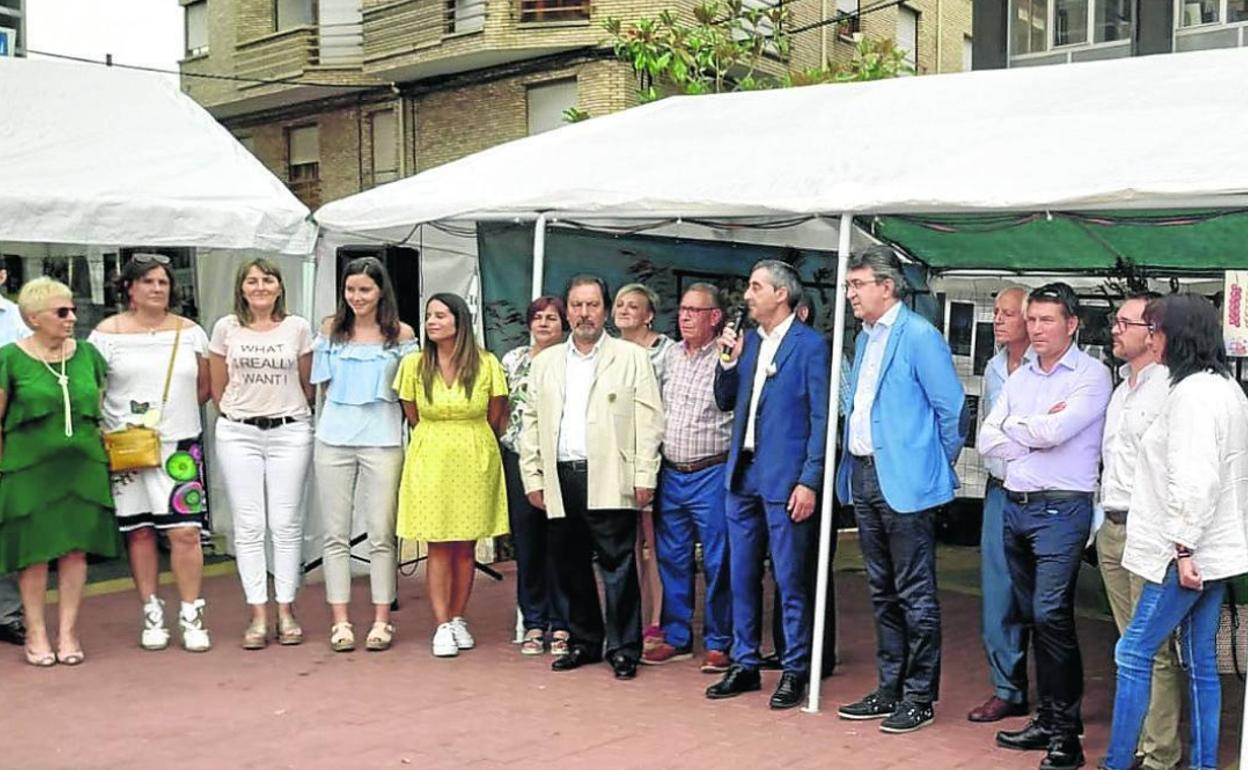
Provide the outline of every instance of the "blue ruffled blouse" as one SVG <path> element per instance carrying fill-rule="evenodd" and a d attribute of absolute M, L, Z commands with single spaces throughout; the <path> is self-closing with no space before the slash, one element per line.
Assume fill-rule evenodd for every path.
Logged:
<path fill-rule="evenodd" d="M 389 348 L 380 343 L 334 343 L 326 336 L 318 334 L 314 343 L 311 381 L 314 386 L 328 382 L 323 409 L 316 430 L 316 439 L 328 445 L 355 447 L 401 447 L 403 431 L 403 418 L 397 395 L 392 386 L 402 356 L 419 348 L 415 339 Z"/>

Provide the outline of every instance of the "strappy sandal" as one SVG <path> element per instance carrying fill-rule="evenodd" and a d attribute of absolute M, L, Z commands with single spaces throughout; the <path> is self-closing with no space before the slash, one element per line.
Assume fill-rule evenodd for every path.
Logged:
<path fill-rule="evenodd" d="M 520 647 L 520 651 L 522 655 L 540 655 L 545 651 L 544 636 L 544 632 L 540 629 L 534 628 L 527 631 Z"/>
<path fill-rule="evenodd" d="M 354 650 L 355 646 L 355 639 L 353 631 L 353 627 L 351 623 L 345 621 L 331 625 L 330 647 L 335 652 L 349 652 Z"/>
<path fill-rule="evenodd" d="M 366 649 L 369 651 L 383 651 L 389 649 L 393 643 L 394 626 L 389 623 L 378 621 L 374 621 L 366 638 Z"/>
<path fill-rule="evenodd" d="M 45 668 L 54 666 L 57 662 L 57 656 L 50 650 L 45 653 L 37 653 L 28 648 L 24 648 L 26 664 L 36 667 Z"/>
<path fill-rule="evenodd" d="M 242 639 L 242 648 L 248 650 L 255 650 L 262 649 L 267 646 L 268 641 L 267 632 L 267 624 L 263 621 L 253 620 L 244 633 Z"/>
<path fill-rule="evenodd" d="M 278 639 L 279 644 L 286 646 L 298 645 L 303 642 L 303 630 L 292 614 L 288 616 L 279 616 Z"/>
<path fill-rule="evenodd" d="M 565 631 L 554 631 L 550 647 L 550 654 L 553 656 L 563 656 L 569 654 L 569 632 Z"/>

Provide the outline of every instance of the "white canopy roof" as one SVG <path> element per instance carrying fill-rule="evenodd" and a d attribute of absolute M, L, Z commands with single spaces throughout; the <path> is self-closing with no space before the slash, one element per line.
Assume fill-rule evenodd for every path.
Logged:
<path fill-rule="evenodd" d="M 316 234 L 307 208 L 202 108 L 178 90 L 176 82 L 165 76 L 94 65 L 0 58 L 0 240 L 115 245 L 210 247 L 304 254 L 310 251 Z"/>
<path fill-rule="evenodd" d="M 698 217 L 841 213 L 921 213 L 1014 210 L 1248 206 L 1248 145 L 1235 138 L 1248 135 L 1248 104 L 1243 99 L 1248 50 L 1236 49 L 1105 61 L 712 96 L 673 98 L 521 139 L 324 206 L 315 215 L 322 227 L 361 233 L 429 221 L 549 213 L 555 216 Z"/>

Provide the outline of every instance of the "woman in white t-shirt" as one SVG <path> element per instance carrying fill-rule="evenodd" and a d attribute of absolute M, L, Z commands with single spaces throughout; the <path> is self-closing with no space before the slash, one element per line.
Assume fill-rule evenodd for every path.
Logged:
<path fill-rule="evenodd" d="M 126 535 L 132 574 L 144 608 L 140 645 L 147 650 L 165 649 L 171 637 L 164 618 L 164 602 L 158 598 L 157 530 L 167 533 L 171 551 L 171 565 L 181 600 L 179 624 L 184 649 L 198 653 L 210 649 L 210 638 L 204 623 L 204 601 L 200 595 L 203 567 L 201 531 L 207 520 L 201 406 L 209 397 L 206 333 L 196 324 L 169 311 L 169 303 L 175 287 L 168 256 L 139 253 L 123 266 L 119 279 L 120 294 L 129 309 L 103 320 L 88 338 L 109 364 L 103 403 L 104 430 L 113 431 L 134 424 L 157 428 L 162 442 L 161 466 L 111 475 L 118 527 Z"/>
<path fill-rule="evenodd" d="M 310 402 L 314 396 L 310 380 L 313 335 L 307 320 L 286 313 L 282 278 L 277 266 L 261 258 L 243 263 L 236 276 L 234 314 L 224 317 L 214 326 L 209 347 L 212 397 L 222 415 L 216 423 L 215 444 L 217 465 L 221 469 L 233 518 L 237 569 L 253 617 L 241 640 L 244 649 L 260 649 L 267 645 L 267 572 L 273 572 L 278 621 L 278 641 L 286 646 L 303 642 L 303 632 L 291 610 L 301 575 L 302 497 L 313 446 Z M 267 563 L 265 548 L 266 533 L 273 545 L 273 565 Z"/>

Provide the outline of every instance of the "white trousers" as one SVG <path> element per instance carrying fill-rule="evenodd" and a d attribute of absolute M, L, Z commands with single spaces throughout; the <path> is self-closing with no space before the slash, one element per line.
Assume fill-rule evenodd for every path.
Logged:
<path fill-rule="evenodd" d="M 218 467 L 223 474 L 228 501 L 232 512 L 237 568 L 248 605 L 266 604 L 268 600 L 267 575 L 269 569 L 265 549 L 266 533 L 272 541 L 275 601 L 283 604 L 293 602 L 301 576 L 303 523 L 302 498 L 312 452 L 313 430 L 309 421 L 301 421 L 267 430 L 222 418 L 216 422 L 215 445 Z"/>
<path fill-rule="evenodd" d="M 337 447 L 316 441 L 314 461 L 319 504 L 323 521 L 323 564 L 326 598 L 329 604 L 345 604 L 349 602 L 351 577 L 351 532 L 356 513 L 362 518 L 367 534 L 372 604 L 390 604 L 396 596 L 396 550 L 395 531 L 399 482 L 404 460 L 402 447 Z"/>

